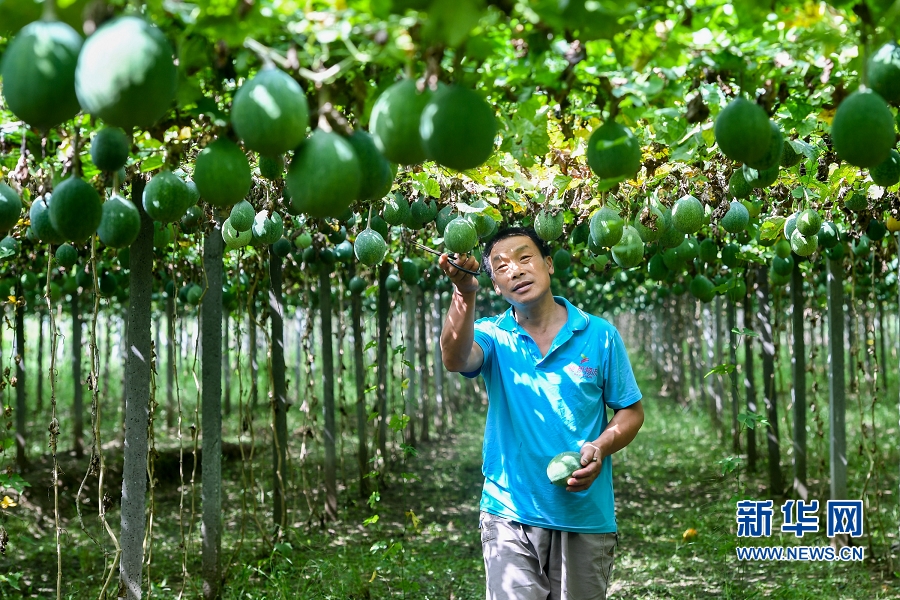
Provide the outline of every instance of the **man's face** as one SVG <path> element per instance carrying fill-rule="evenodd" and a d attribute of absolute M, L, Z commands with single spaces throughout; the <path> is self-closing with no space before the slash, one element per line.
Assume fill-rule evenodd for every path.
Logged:
<path fill-rule="evenodd" d="M 515 236 L 498 241 L 491 250 L 490 259 L 495 291 L 514 306 L 525 305 L 542 297 L 550 289 L 550 275 L 554 272 L 550 256 L 542 258 L 540 252 L 534 242 L 528 236 Z"/>

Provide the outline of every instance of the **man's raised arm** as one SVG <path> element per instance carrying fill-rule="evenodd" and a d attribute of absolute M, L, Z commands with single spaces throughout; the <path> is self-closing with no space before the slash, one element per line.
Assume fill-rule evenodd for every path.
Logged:
<path fill-rule="evenodd" d="M 476 295 L 479 285 L 475 277 L 450 265 L 447 254 L 442 254 L 439 260 L 439 265 L 454 285 L 454 292 L 440 338 L 443 365 L 448 371 L 468 373 L 478 370 L 482 365 L 484 357 L 481 347 L 474 342 L 474 331 Z M 473 271 L 478 268 L 478 261 L 469 255 L 459 266 Z"/>

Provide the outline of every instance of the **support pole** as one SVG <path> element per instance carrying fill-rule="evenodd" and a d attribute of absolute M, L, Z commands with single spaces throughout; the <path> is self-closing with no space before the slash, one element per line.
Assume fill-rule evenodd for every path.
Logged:
<path fill-rule="evenodd" d="M 222 482 L 221 470 L 222 456 L 222 385 L 221 367 L 222 335 L 222 308 L 223 242 L 221 228 L 222 218 L 217 215 L 215 225 L 208 233 L 204 242 L 203 261 L 207 284 L 200 308 L 202 361 L 201 372 L 202 496 L 202 549 L 201 566 L 203 581 L 203 596 L 205 600 L 217 600 L 221 595 Z"/>
<path fill-rule="evenodd" d="M 775 381 L 775 353 L 774 334 L 769 297 L 768 276 L 765 268 L 759 266 L 757 274 L 757 320 L 760 330 L 760 340 L 762 345 L 763 379 L 763 396 L 766 407 L 766 417 L 769 423 L 767 430 L 768 465 L 770 496 L 781 496 L 784 488 L 780 468 L 780 456 L 778 426 L 777 401 Z"/>
<path fill-rule="evenodd" d="M 799 265 L 799 261 L 795 261 L 791 277 L 792 321 L 792 398 L 794 423 L 793 438 L 793 459 L 794 473 L 793 488 L 799 497 L 804 500 L 808 500 L 807 477 L 807 446 L 806 423 L 807 412 L 806 401 L 806 355 L 804 335 L 804 319 L 803 280 Z"/>
<path fill-rule="evenodd" d="M 830 439 L 830 499 L 839 500 L 847 498 L 847 475 L 845 405 L 845 396 L 844 365 L 845 359 L 843 343 L 844 337 L 843 279 L 842 264 L 839 260 L 828 259 L 828 268 L 827 281 L 828 291 L 829 361 L 829 417 Z"/>
<path fill-rule="evenodd" d="M 129 600 L 139 600 L 142 596 L 142 569 L 144 553 L 143 545 L 146 525 L 146 504 L 151 356 L 151 303 L 153 280 L 153 223 L 140 202 L 144 186 L 143 179 L 137 178 L 132 185 L 132 198 L 140 213 L 141 223 L 138 237 L 130 248 L 130 270 L 128 322 L 126 338 L 125 368 L 124 463 L 122 480 L 120 586 Z"/>

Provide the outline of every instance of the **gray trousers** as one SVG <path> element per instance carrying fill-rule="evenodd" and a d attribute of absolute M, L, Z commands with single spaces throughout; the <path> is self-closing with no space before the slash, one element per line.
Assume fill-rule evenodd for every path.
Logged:
<path fill-rule="evenodd" d="M 618 533 L 582 534 L 530 526 L 481 511 L 480 516 L 480 527 L 486 578 L 486 600 L 605 600 L 618 538 Z"/>

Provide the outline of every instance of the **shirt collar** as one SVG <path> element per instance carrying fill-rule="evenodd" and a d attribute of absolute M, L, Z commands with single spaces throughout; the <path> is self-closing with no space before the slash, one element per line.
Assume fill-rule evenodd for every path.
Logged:
<path fill-rule="evenodd" d="M 587 328 L 589 321 L 589 317 L 585 312 L 571 304 L 566 298 L 559 296 L 554 296 L 554 300 L 567 308 L 567 320 L 566 327 L 573 332 Z M 511 305 L 500 317 L 497 323 L 498 327 L 504 330 L 512 332 L 517 330 L 519 326 L 514 316 Z"/>

